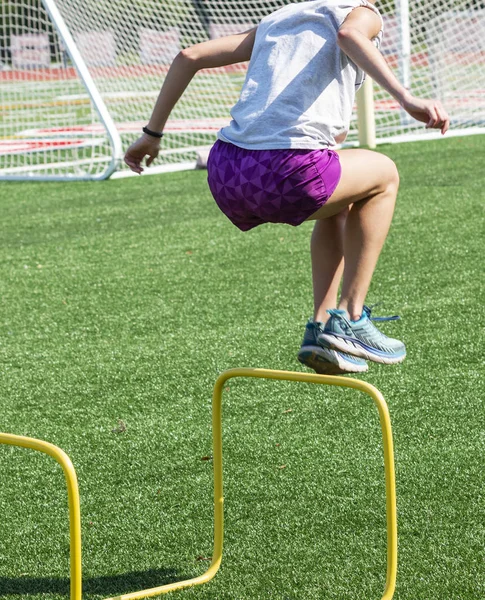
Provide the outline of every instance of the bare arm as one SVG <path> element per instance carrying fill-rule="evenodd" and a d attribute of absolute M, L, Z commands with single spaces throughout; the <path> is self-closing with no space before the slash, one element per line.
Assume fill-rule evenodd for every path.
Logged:
<path fill-rule="evenodd" d="M 409 114 L 414 118 L 425 123 L 427 128 L 439 128 L 444 135 L 449 127 L 449 116 L 439 101 L 435 100 L 421 99 L 414 97 L 407 89 L 403 87 L 387 64 L 384 58 L 371 41 L 379 32 L 381 25 L 379 17 L 368 8 L 360 7 L 352 11 L 342 25 L 338 33 L 338 45 L 349 58 L 392 95 Z"/>
<path fill-rule="evenodd" d="M 181 51 L 174 60 L 168 72 L 153 110 L 152 115 L 147 125 L 148 129 L 157 132 L 162 132 L 170 113 L 196 73 L 202 69 L 219 67 L 250 60 L 256 33 L 256 28 L 243 33 L 224 37 L 197 44 Z M 146 166 L 150 165 L 159 153 L 160 139 L 144 134 L 127 150 L 125 157 L 126 164 L 136 173 L 142 173 L 141 161 L 147 156 Z"/>

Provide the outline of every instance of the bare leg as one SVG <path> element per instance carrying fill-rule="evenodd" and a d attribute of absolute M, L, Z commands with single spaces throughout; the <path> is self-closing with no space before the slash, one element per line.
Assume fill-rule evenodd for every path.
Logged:
<path fill-rule="evenodd" d="M 311 220 L 328 220 L 328 226 L 316 224 L 312 241 L 312 258 L 316 320 L 325 320 L 322 313 L 336 297 L 342 264 L 342 239 L 345 264 L 343 271 L 343 283 L 339 307 L 348 311 L 352 319 L 356 319 L 360 316 L 370 282 L 391 223 L 399 182 L 397 170 L 393 162 L 387 157 L 379 153 L 358 149 L 339 152 L 342 169 L 341 181 L 327 203 L 312 216 Z M 346 219 L 343 234 L 339 233 L 342 219 L 338 214 L 352 205 Z M 333 235 L 328 231 L 333 228 Z"/>
<path fill-rule="evenodd" d="M 316 220 L 311 239 L 311 250 L 314 300 L 314 321 L 325 323 L 328 317 L 326 310 L 337 307 L 337 298 L 344 267 L 344 238 L 345 224 L 349 209 L 344 209 L 339 213 L 329 218 Z"/>

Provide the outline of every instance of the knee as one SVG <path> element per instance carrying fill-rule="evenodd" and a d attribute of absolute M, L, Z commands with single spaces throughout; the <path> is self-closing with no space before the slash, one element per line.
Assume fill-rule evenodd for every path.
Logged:
<path fill-rule="evenodd" d="M 342 229 L 345 225 L 351 205 L 345 207 L 338 212 L 328 217 L 323 218 L 317 221 L 318 227 L 327 230 Z"/>
<path fill-rule="evenodd" d="M 383 176 L 382 181 L 383 186 L 387 192 L 397 194 L 399 186 L 400 179 L 398 170 L 396 165 L 392 159 L 386 157 L 384 163 L 385 167 L 382 172 Z"/>
<path fill-rule="evenodd" d="M 345 225 L 350 209 L 351 204 L 350 206 L 347 206 L 337 213 L 331 217 L 328 219 L 332 219 L 335 225 L 341 227 Z"/>

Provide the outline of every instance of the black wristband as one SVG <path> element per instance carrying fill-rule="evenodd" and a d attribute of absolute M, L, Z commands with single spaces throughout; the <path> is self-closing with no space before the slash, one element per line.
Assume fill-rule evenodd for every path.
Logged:
<path fill-rule="evenodd" d="M 159 132 L 155 132 L 149 129 L 146 126 L 142 128 L 143 133 L 147 134 L 148 135 L 159 139 L 163 137 L 164 134 Z"/>

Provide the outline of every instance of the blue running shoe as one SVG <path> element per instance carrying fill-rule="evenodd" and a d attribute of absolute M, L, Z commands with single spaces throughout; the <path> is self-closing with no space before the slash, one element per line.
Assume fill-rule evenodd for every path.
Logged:
<path fill-rule="evenodd" d="M 372 361 L 385 364 L 393 364 L 401 362 L 405 359 L 406 355 L 405 345 L 400 341 L 386 336 L 376 328 L 372 321 L 394 320 L 400 317 L 385 317 L 371 318 L 371 308 L 365 306 L 359 321 L 350 320 L 345 311 L 336 309 L 329 310 L 330 317 L 321 336 L 322 341 L 332 348 Z"/>
<path fill-rule="evenodd" d="M 298 356 L 299 361 L 319 374 L 336 375 L 348 373 L 358 373 L 368 371 L 368 366 L 366 361 L 355 356 L 338 351 L 329 347 L 327 343 L 322 340 L 322 335 L 324 331 L 324 324 L 310 320 L 306 326 L 304 338 Z"/>

